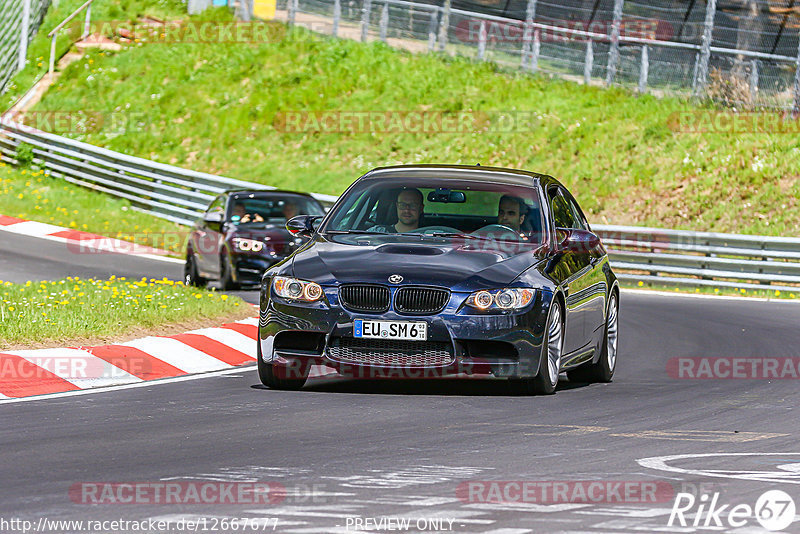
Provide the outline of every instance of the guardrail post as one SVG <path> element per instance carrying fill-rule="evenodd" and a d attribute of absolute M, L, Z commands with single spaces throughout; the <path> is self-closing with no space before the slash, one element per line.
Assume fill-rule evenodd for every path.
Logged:
<path fill-rule="evenodd" d="M 530 62 L 530 71 L 535 73 L 538 69 L 538 64 L 540 52 L 540 30 L 535 28 L 534 34 L 534 38 L 531 57 Z"/>
<path fill-rule="evenodd" d="M 287 25 L 294 25 L 296 20 L 297 6 L 298 8 L 297 0 L 288 0 L 288 8 Z"/>
<path fill-rule="evenodd" d="M 438 44 L 439 51 L 444 51 L 448 40 L 449 21 L 451 10 L 451 0 L 445 0 L 439 27 Z"/>
<path fill-rule="evenodd" d="M 56 47 L 57 33 L 53 33 L 51 40 L 50 56 L 49 65 L 49 74 L 51 78 L 54 74 L 55 59 Z"/>
<path fill-rule="evenodd" d="M 622 17 L 623 4 L 624 0 L 615 0 L 614 4 L 612 28 L 611 30 L 609 56 L 608 60 L 606 78 L 606 85 L 609 86 L 614 83 L 619 62 L 619 40 Z"/>
<path fill-rule="evenodd" d="M 428 51 L 434 51 L 435 47 L 436 39 L 436 34 L 438 22 L 437 19 L 437 10 L 432 10 L 430 16 L 428 36 Z"/>
<path fill-rule="evenodd" d="M 84 27 L 84 31 L 82 35 L 81 39 L 84 39 L 89 36 L 90 32 L 90 28 L 91 14 L 92 4 L 90 3 L 87 7 L 85 16 Z"/>
<path fill-rule="evenodd" d="M 387 37 L 389 16 L 389 7 L 388 2 L 385 2 L 382 9 L 380 23 L 380 40 L 386 43 Z"/>
<path fill-rule="evenodd" d="M 483 61 L 485 57 L 486 45 L 487 36 L 486 29 L 486 23 L 483 19 L 480 24 L 479 33 L 479 40 L 478 45 L 477 58 L 479 61 Z"/>
<path fill-rule="evenodd" d="M 362 10 L 361 37 L 361 42 L 366 42 L 368 35 L 369 24 L 371 13 L 371 0 L 364 0 Z"/>
<path fill-rule="evenodd" d="M 584 84 L 589 85 L 591 80 L 593 67 L 593 42 L 590 38 L 587 43 L 586 51 L 585 55 L 584 72 Z"/>
<path fill-rule="evenodd" d="M 336 38 L 338 35 L 338 31 L 341 15 L 341 0 L 334 0 L 333 16 L 332 35 Z"/>
<path fill-rule="evenodd" d="M 799 39 L 798 49 L 798 53 L 797 57 L 793 93 L 794 91 L 794 96 L 793 117 L 796 118 L 800 117 L 800 41 Z"/>
<path fill-rule="evenodd" d="M 648 45 L 642 46 L 641 55 L 640 73 L 639 78 L 638 90 L 640 94 L 644 94 L 647 89 L 647 83 L 649 72 L 649 68 Z"/>
<path fill-rule="evenodd" d="M 751 69 L 749 79 L 749 87 L 751 98 L 752 105 L 755 105 L 757 98 L 759 83 L 758 60 L 754 58 L 751 62 Z"/>
<path fill-rule="evenodd" d="M 707 81 L 710 52 L 716 7 L 716 0 L 708 0 L 705 18 L 701 47 L 694 86 L 694 96 L 699 97 L 704 93 Z"/>
<path fill-rule="evenodd" d="M 20 32 L 20 37 L 18 61 L 18 70 L 22 70 L 25 66 L 28 46 L 28 42 L 30 21 L 30 6 L 31 0 L 23 0 L 23 5 L 22 18 Z"/>
<path fill-rule="evenodd" d="M 526 11 L 526 18 L 523 33 L 523 44 L 521 58 L 521 68 L 525 69 L 529 62 L 531 54 L 533 26 L 535 20 L 537 0 L 528 0 Z"/>

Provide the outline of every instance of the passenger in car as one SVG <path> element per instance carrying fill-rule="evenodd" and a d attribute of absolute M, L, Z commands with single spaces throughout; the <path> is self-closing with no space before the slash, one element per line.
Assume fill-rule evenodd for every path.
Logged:
<path fill-rule="evenodd" d="M 368 231 L 391 233 L 400 233 L 409 232 L 418 229 L 420 220 L 423 214 L 424 207 L 423 196 L 422 192 L 415 188 L 405 188 L 399 193 L 395 202 L 396 206 L 398 223 L 391 225 L 377 225 L 368 229 Z"/>

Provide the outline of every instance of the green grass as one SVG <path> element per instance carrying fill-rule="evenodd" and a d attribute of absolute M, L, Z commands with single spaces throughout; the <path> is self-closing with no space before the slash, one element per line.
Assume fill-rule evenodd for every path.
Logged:
<path fill-rule="evenodd" d="M 0 109 L 5 110 L 32 86 L 35 80 L 48 71 L 51 39 L 46 35 L 76 9 L 82 5 L 85 0 L 60 0 L 57 4 L 52 1 L 40 28 L 29 45 L 25 68 L 16 74 L 5 88 L 4 94 L 0 95 Z M 185 16 L 187 6 L 178 0 L 105 0 L 92 4 L 92 21 L 128 21 L 135 20 L 144 15 L 148 15 L 161 19 L 173 19 Z M 64 31 L 59 33 L 56 46 L 56 61 L 69 49 L 77 36 Z M 82 21 L 84 11 L 72 21 Z"/>
<path fill-rule="evenodd" d="M 0 281 L 0 349 L 19 344 L 49 342 L 101 339 L 124 335 L 132 331 L 140 332 L 149 328 L 163 330 L 164 326 L 172 323 L 220 320 L 233 317 L 237 319 L 247 315 L 250 306 L 237 297 L 185 286 L 180 283 L 167 280 L 112 278 L 107 280 L 68 278 L 54 281 L 28 282 L 23 285 Z"/>
<path fill-rule="evenodd" d="M 0 214 L 48 223 L 73 229 L 92 232 L 170 251 L 175 255 L 184 255 L 187 228 L 148 214 L 133 210 L 128 201 L 86 189 L 49 176 L 47 171 L 13 168 L 0 161 Z"/>
<path fill-rule="evenodd" d="M 686 293 L 691 293 L 703 295 L 747 297 L 752 298 L 797 300 L 800 295 L 800 287 L 797 292 L 789 292 L 777 290 L 765 289 L 753 289 L 721 287 L 703 287 L 693 288 L 681 285 L 669 285 L 669 277 L 665 277 L 662 283 L 658 283 L 626 281 L 621 281 L 620 285 L 625 288 Z"/>
<path fill-rule="evenodd" d="M 608 90 L 502 71 L 492 64 L 396 51 L 380 43 L 366 44 L 323 38 L 296 28 L 284 38 L 261 44 L 139 44 L 114 54 L 94 52 L 69 67 L 57 86 L 47 93 L 37 109 L 41 111 L 91 110 L 106 113 L 130 112 L 134 126 L 124 135 L 103 131 L 67 135 L 119 151 L 208 172 L 292 189 L 338 194 L 359 175 L 374 166 L 402 163 L 466 163 L 522 168 L 551 174 L 561 179 L 575 193 L 592 222 L 630 224 L 754 234 L 795 235 L 800 229 L 800 136 L 784 134 L 694 134 L 674 132 L 669 125 L 674 113 L 691 108 L 685 101 L 633 95 L 621 89 Z M 279 112 L 296 111 L 351 111 L 534 112 L 537 118 L 523 131 L 511 132 L 470 130 L 462 133 L 285 133 L 274 126 Z M 218 21 L 228 16 L 224 10 L 212 10 L 204 18 Z"/>

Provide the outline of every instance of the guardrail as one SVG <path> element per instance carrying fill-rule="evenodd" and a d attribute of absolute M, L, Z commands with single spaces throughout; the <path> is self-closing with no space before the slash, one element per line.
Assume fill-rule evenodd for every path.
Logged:
<path fill-rule="evenodd" d="M 719 287 L 800 292 L 800 239 L 790 238 L 687 231 L 627 226 L 594 225 L 593 229 L 600 235 L 609 251 L 610 260 L 620 279 L 652 283 L 698 287 Z"/>
<path fill-rule="evenodd" d="M 233 188 L 253 188 L 269 190 L 276 188 L 190 170 L 120 153 L 45 132 L 17 123 L 7 117 L 0 117 L 0 158 L 13 164 L 17 165 L 17 150 L 21 142 L 30 145 L 33 153 L 33 163 L 47 169 L 51 175 L 81 186 L 129 200 L 134 207 L 180 224 L 191 225 L 200 215 L 217 194 Z M 319 201 L 331 205 L 337 198 L 329 195 L 313 194 Z"/>
<path fill-rule="evenodd" d="M 609 251 L 611 261 L 620 279 L 627 281 L 699 287 L 705 286 L 800 292 L 800 239 L 671 230 L 630 226 L 595 225 L 593 229 L 601 236 Z M 30 146 L 33 153 L 33 163 L 48 170 L 51 175 L 72 183 L 126 199 L 136 208 L 177 223 L 191 225 L 217 194 L 232 188 L 276 189 L 268 186 L 185 169 L 119 153 L 31 128 L 13 121 L 7 117 L 0 117 L 0 159 L 17 165 L 19 144 L 24 143 Z M 338 199 L 334 195 L 311 194 L 324 204 L 331 205 Z"/>

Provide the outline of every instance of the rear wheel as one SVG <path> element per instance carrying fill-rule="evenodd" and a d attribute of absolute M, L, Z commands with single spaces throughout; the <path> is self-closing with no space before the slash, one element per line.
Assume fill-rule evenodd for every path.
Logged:
<path fill-rule="evenodd" d="M 193 252 L 188 251 L 184 269 L 184 284 L 187 286 L 204 287 L 208 281 L 199 276 L 197 270 L 196 261 Z"/>
<path fill-rule="evenodd" d="M 611 382 L 616 364 L 618 345 L 618 301 L 616 293 L 611 292 L 604 331 L 604 337 L 600 357 L 597 363 L 588 363 L 567 372 L 568 380 L 578 382 Z"/>
<path fill-rule="evenodd" d="M 276 375 L 287 373 L 281 369 L 277 374 L 274 364 L 264 362 L 262 357 L 260 337 L 259 336 L 257 348 L 257 364 L 259 376 L 261 383 L 273 389 L 288 390 L 299 390 L 304 386 L 307 380 L 309 369 L 309 365 L 302 365 L 298 368 L 296 373 L 298 377 L 287 378 Z M 294 369 L 290 367 L 290 372 Z"/>
<path fill-rule="evenodd" d="M 538 374 L 534 378 L 515 379 L 511 380 L 513 389 L 519 394 L 541 394 L 546 395 L 553 394 L 558 383 L 563 345 L 563 326 L 561 305 L 558 301 L 554 301 L 551 307 L 551 311 L 548 320 Z"/>

